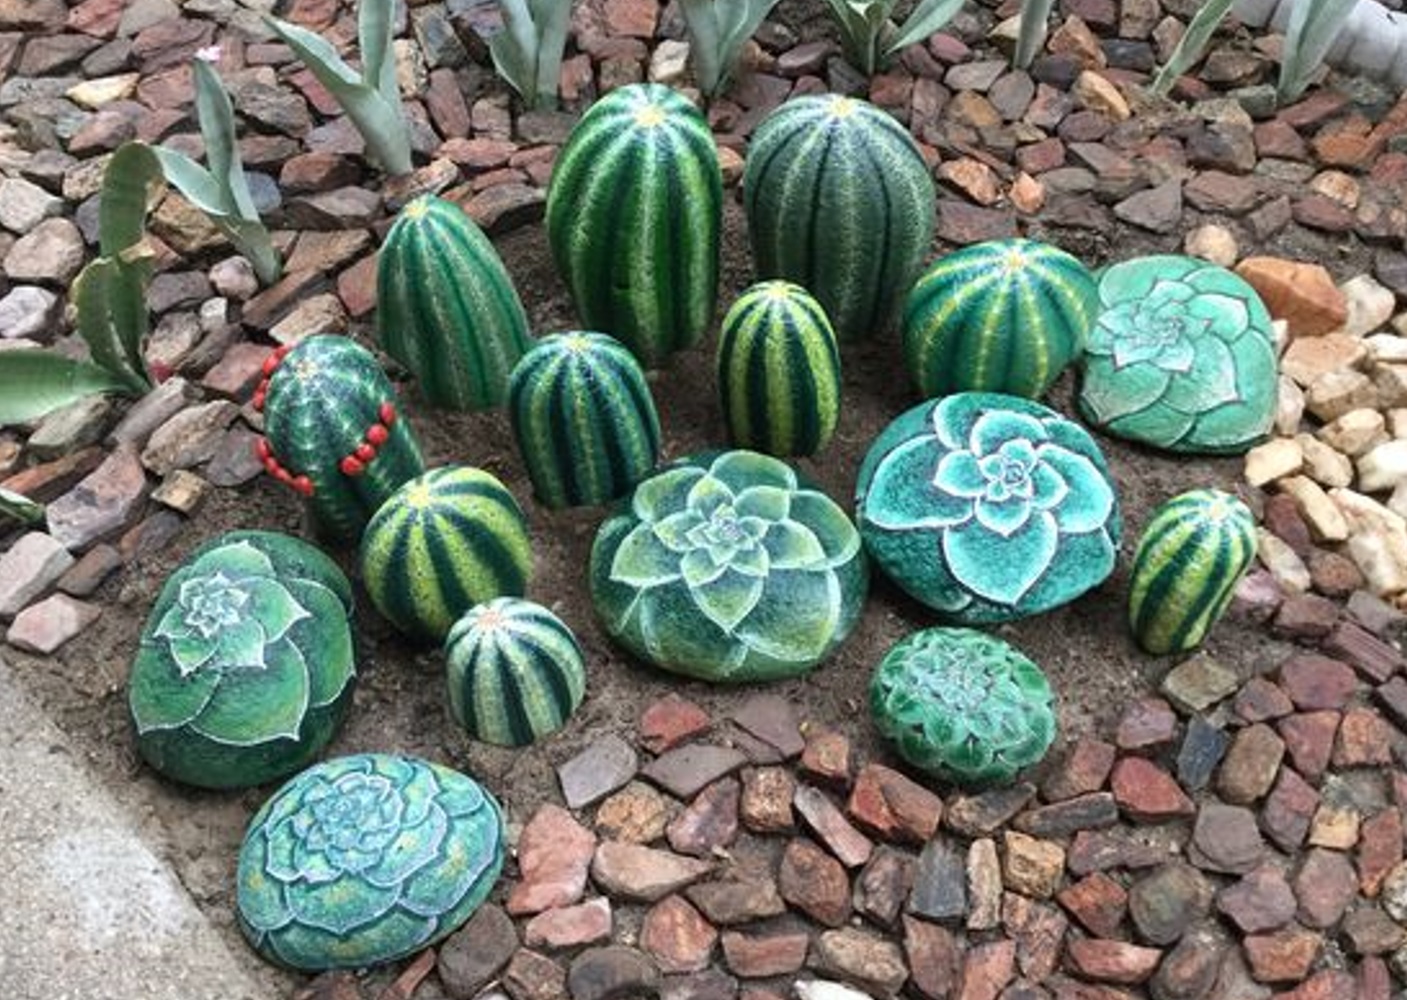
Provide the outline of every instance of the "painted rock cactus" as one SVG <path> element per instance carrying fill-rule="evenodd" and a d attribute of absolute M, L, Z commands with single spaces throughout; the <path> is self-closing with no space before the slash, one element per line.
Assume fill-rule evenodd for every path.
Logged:
<path fill-rule="evenodd" d="M 1044 674 L 1036 665 L 1004 641 L 975 630 L 958 628 L 931 628 L 906 636 L 888 652 L 874 673 L 870 687 L 870 712 L 878 730 L 893 742 L 901 757 L 916 767 L 968 785 L 1006 782 L 1044 757 L 1056 733 L 1052 690 Z"/>
<path fill-rule="evenodd" d="M 961 393 L 917 406 L 899 417 L 876 439 L 861 466 L 857 491 L 858 522 L 867 547 L 889 577 L 914 597 L 956 622 L 968 624 L 999 622 L 1034 614 L 1066 603 L 1103 581 L 1113 569 L 1121 528 L 1117 500 L 1103 456 L 1087 431 L 1044 406 L 1018 397 L 984 393 Z"/>
<path fill-rule="evenodd" d="M 1229 605 L 1238 582 L 1253 561 L 1257 550 L 1256 521 L 1246 504 L 1228 493 L 1208 489 L 1191 491 L 1172 498 L 1155 511 L 1139 543 L 1132 567 L 1129 596 L 1129 623 L 1134 636 L 1144 650 L 1155 655 L 1189 651 L 1201 643 Z"/>
<path fill-rule="evenodd" d="M 401 484 L 424 471 L 420 448 L 407 422 L 399 416 L 395 394 L 383 370 L 369 352 L 344 336 L 322 335 L 306 338 L 290 348 L 280 348 L 265 362 L 264 377 L 254 396 L 254 406 L 264 412 L 267 437 L 258 441 L 255 450 L 269 473 L 304 496 L 314 529 L 335 543 L 348 544 L 359 538 L 368 519 Z"/>
<path fill-rule="evenodd" d="M 351 588 L 341 570 L 315 548 L 295 538 L 264 532 L 235 532 L 216 539 L 201 548 L 167 580 L 147 621 L 129 680 L 128 697 L 139 753 L 159 772 L 188 784 L 216 788 L 248 787 L 282 777 L 310 762 L 331 739 L 350 706 L 355 674 L 350 618 L 353 609 Z"/>
<path fill-rule="evenodd" d="M 1277 362 L 1270 316 L 1254 289 L 1236 274 L 1204 261 L 1175 256 L 1154 256 L 1117 264 L 1101 272 L 1098 288 L 1100 310 L 1086 348 L 1079 405 L 1086 419 L 1112 434 L 1168 450 L 1195 453 L 1241 453 L 1257 442 L 1271 428 L 1277 394 Z"/>
<path fill-rule="evenodd" d="M 842 509 L 779 460 L 750 451 L 709 452 L 683 459 L 642 482 L 622 510 L 603 524 L 592 548 L 589 580 L 597 613 L 607 632 L 634 654 L 666 670 L 712 681 L 743 682 L 798 675 L 817 665 L 847 636 L 859 618 L 869 579 L 859 535 Z"/>
<path fill-rule="evenodd" d="M 524 746 L 559 729 L 582 702 L 586 686 L 584 656 L 572 632 L 557 616 L 537 603 L 505 596 L 473 607 L 453 626 L 446 642 L 449 701 L 452 716 L 474 739 L 505 746 Z"/>
<path fill-rule="evenodd" d="M 237 910 L 241 928 L 255 949 L 275 963 L 307 971 L 375 965 L 401 958 L 437 942 L 465 922 L 488 896 L 502 868 L 504 856 L 503 818 L 499 804 L 473 780 L 448 768 L 419 759 L 387 754 L 363 754 L 326 761 L 296 776 L 267 801 L 251 821 L 238 857 Z"/>
<path fill-rule="evenodd" d="M 538 499 L 551 508 L 602 504 L 621 497 L 654 469 L 658 458 L 661 425 L 645 375 L 633 355 L 615 339 L 598 333 L 575 332 L 544 337 L 512 371 L 508 408 L 514 434 Z"/>

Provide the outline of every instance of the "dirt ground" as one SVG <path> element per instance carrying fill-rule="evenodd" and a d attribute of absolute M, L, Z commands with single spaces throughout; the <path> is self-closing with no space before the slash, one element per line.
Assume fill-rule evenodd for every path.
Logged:
<path fill-rule="evenodd" d="M 751 692 L 687 681 L 634 664 L 612 648 L 593 619 L 584 569 L 601 510 L 552 513 L 535 505 L 504 414 L 428 414 L 406 386 L 402 402 L 419 433 L 430 465 L 457 463 L 481 466 L 503 479 L 528 512 L 537 561 L 528 596 L 553 608 L 577 632 L 589 662 L 587 699 L 565 730 L 529 749 L 506 750 L 475 744 L 456 728 L 445 708 L 443 664 L 437 651 L 410 647 L 382 621 L 363 597 L 359 605 L 359 685 L 351 718 L 328 752 L 332 755 L 369 750 L 406 752 L 446 762 L 480 779 L 504 804 L 516 828 L 543 802 L 560 800 L 553 769 L 595 739 L 613 731 L 629 736 L 642 708 L 671 690 L 697 701 L 721 720 Z M 7 653 L 61 727 L 72 734 L 94 768 L 141 817 L 150 837 L 214 920 L 237 938 L 233 922 L 235 858 L 246 821 L 272 788 L 223 795 L 193 791 L 159 779 L 136 758 L 127 723 L 124 683 L 142 622 L 165 577 L 192 548 L 224 530 L 249 527 L 299 532 L 301 515 L 293 493 L 262 477 L 242 491 L 216 491 L 171 547 L 130 567 L 96 596 L 107 609 L 96 625 L 48 661 Z M 1117 482 L 1125 526 L 1119 569 L 1105 584 L 1068 607 L 995 630 L 1046 669 L 1060 701 L 1061 741 L 1099 730 L 1134 697 L 1151 690 L 1170 663 L 1138 653 L 1125 631 L 1126 574 L 1136 540 L 1154 505 L 1185 489 L 1210 485 L 1235 490 L 1239 461 L 1172 458 L 1101 438 Z M 909 631 L 936 623 L 932 615 L 877 576 L 863 621 L 838 653 L 810 676 L 770 686 L 796 704 L 802 718 L 845 729 L 861 758 L 892 760 L 878 744 L 863 710 L 869 672 L 890 646 Z M 869 443 L 888 421 L 918 400 L 902 369 L 896 335 L 844 352 L 844 409 L 836 439 L 821 457 L 799 464 L 835 498 L 851 508 L 856 469 Z M 665 460 L 723 441 L 712 376 L 713 336 L 651 377 L 664 428 Z M 536 332 L 570 328 L 570 304 L 552 267 L 541 227 L 528 227 L 499 240 L 500 251 L 523 294 Z M 1228 620 L 1215 631 L 1206 652 L 1247 673 L 1271 667 L 1285 652 L 1259 631 Z M 734 197 L 728 203 L 720 312 L 751 279 L 741 212 Z M 1176 249 L 1176 236 L 1159 242 L 1118 232 L 1094 245 L 1070 246 L 1091 263 Z M 1334 262 L 1337 247 L 1276 247 L 1278 252 Z M 1051 398 L 1068 413 L 1072 378 L 1068 373 Z M 340 554 L 350 571 L 353 553 Z"/>

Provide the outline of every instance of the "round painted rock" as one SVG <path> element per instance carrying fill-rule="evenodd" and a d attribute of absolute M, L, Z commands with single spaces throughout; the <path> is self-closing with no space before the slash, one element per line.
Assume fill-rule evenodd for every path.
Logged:
<path fill-rule="evenodd" d="M 237 911 L 240 927 L 256 950 L 275 963 L 307 971 L 368 966 L 395 960 L 431 945 L 465 923 L 490 893 L 505 860 L 502 810 L 494 798 L 473 780 L 449 768 L 412 757 L 373 753 L 336 758 L 308 769 L 285 784 L 252 818 L 238 858 Z"/>
<path fill-rule="evenodd" d="M 350 622 L 353 606 L 351 587 L 340 569 L 316 548 L 296 538 L 267 532 L 246 531 L 226 534 L 197 550 L 165 583 L 144 628 L 129 680 L 129 707 L 139 752 L 158 772 L 185 783 L 212 788 L 250 787 L 282 777 L 309 763 L 331 739 L 349 709 L 356 675 Z"/>
<path fill-rule="evenodd" d="M 816 666 L 848 635 L 860 616 L 869 576 L 859 534 L 841 507 L 776 458 L 749 451 L 707 452 L 683 459 L 641 482 L 625 506 L 601 526 L 590 554 L 590 584 L 596 611 L 607 632 L 635 655 L 666 670 L 711 681 L 744 682 L 799 675 Z"/>
<path fill-rule="evenodd" d="M 571 630 L 551 611 L 533 602 L 504 596 L 471 608 L 451 629 L 446 644 L 449 704 L 453 717 L 474 739 L 505 746 L 524 746 L 559 729 L 582 702 L 586 687 L 584 656 Z"/>
<path fill-rule="evenodd" d="M 1098 283 L 1099 312 L 1085 349 L 1079 406 L 1086 419 L 1112 434 L 1172 451 L 1194 453 L 1242 453 L 1271 430 L 1277 394 L 1277 362 L 1270 316 L 1255 290 L 1236 274 L 1208 262 L 1180 256 L 1154 256 L 1130 260 L 1103 270 Z"/>
<path fill-rule="evenodd" d="M 1113 569 L 1121 528 L 1118 504 L 1104 458 L 1087 431 L 1043 405 L 1013 396 L 972 392 L 923 403 L 895 419 L 874 442 L 861 466 L 857 491 L 857 518 L 866 547 L 888 576 L 912 596 L 959 623 L 972 624 L 1012 620 L 1063 605 L 1103 581 Z"/>
<path fill-rule="evenodd" d="M 870 712 L 878 730 L 893 742 L 900 755 L 914 766 L 966 784 L 1002 783 L 1042 759 L 1052 742 L 1056 731 L 1052 689 L 1040 668 L 1004 641 L 975 630 L 960 628 L 931 628 L 906 636 L 888 652 L 875 671 L 870 684 Z"/>

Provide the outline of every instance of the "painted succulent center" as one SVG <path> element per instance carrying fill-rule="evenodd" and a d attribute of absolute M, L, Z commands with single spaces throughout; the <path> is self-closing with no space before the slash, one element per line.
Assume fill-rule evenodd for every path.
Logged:
<path fill-rule="evenodd" d="M 1189 372 L 1197 360 L 1198 350 L 1194 344 L 1211 333 L 1214 322 L 1235 331 L 1244 328 L 1248 319 L 1245 303 L 1228 296 L 1201 293 L 1180 280 L 1159 279 L 1145 298 L 1119 303 L 1101 315 L 1092 338 L 1093 344 L 1111 352 L 1115 369 L 1122 369 L 1134 364 L 1147 363 L 1171 372 Z"/>
<path fill-rule="evenodd" d="M 387 778 L 378 774 L 351 773 L 317 787 L 304 799 L 304 809 L 289 819 L 289 827 L 297 842 L 294 852 L 300 870 L 309 871 L 310 865 L 333 875 L 344 873 L 361 873 L 381 862 L 387 847 L 395 840 L 401 829 L 405 802 L 398 790 Z"/>
<path fill-rule="evenodd" d="M 296 622 L 312 616 L 275 578 L 247 577 L 236 581 L 219 570 L 210 575 L 192 578 L 180 584 L 177 600 L 159 622 L 153 637 L 165 641 L 182 677 L 187 677 L 206 666 L 218 672 L 236 669 L 266 669 L 265 652 L 269 644 L 279 641 Z"/>

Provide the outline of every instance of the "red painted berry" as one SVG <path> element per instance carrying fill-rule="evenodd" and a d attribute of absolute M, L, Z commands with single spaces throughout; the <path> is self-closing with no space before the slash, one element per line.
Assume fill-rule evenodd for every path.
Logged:
<path fill-rule="evenodd" d="M 275 473 L 275 477 L 282 483 L 287 485 L 291 485 L 293 481 L 293 475 L 286 469 L 280 466 Z"/>
<path fill-rule="evenodd" d="M 262 461 L 272 457 L 272 452 L 271 447 L 267 439 L 263 437 L 257 437 L 254 443 L 254 451 L 256 456 Z"/>
<path fill-rule="evenodd" d="M 365 440 L 372 445 L 378 447 L 384 444 L 389 438 L 389 429 L 383 424 L 378 423 L 372 425 L 367 431 L 365 435 Z"/>
<path fill-rule="evenodd" d="M 361 475 L 365 470 L 365 465 L 354 456 L 348 455 L 341 460 L 339 468 L 343 474 L 353 477 Z"/>
<path fill-rule="evenodd" d="M 256 411 L 262 411 L 264 407 L 266 395 L 264 391 L 256 391 L 252 398 L 252 405 Z"/>
<path fill-rule="evenodd" d="M 304 475 L 300 475 L 293 480 L 292 486 L 297 492 L 306 497 L 311 497 L 314 492 L 314 486 L 308 476 Z"/>
<path fill-rule="evenodd" d="M 272 375 L 278 366 L 281 359 L 277 353 L 272 353 L 265 358 L 260 370 L 266 379 Z"/>
<path fill-rule="evenodd" d="M 353 455 L 362 462 L 368 464 L 375 459 L 377 452 L 373 446 L 364 443 L 360 445 L 354 450 Z"/>
<path fill-rule="evenodd" d="M 378 415 L 380 423 L 388 428 L 393 426 L 397 417 L 394 406 L 390 402 L 381 404 L 379 408 Z"/>

